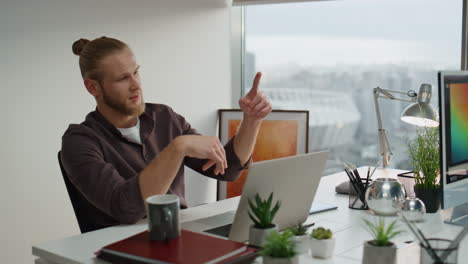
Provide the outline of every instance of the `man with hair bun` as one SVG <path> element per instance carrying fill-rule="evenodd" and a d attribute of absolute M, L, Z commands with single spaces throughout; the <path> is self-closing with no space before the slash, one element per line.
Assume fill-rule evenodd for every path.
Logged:
<path fill-rule="evenodd" d="M 216 136 L 201 136 L 186 120 L 167 105 L 160 104 L 144 103 L 139 73 L 140 68 L 132 51 L 127 44 L 114 38 L 102 37 L 93 40 L 79 39 L 72 44 L 73 53 L 79 56 L 79 65 L 85 88 L 95 99 L 97 105 L 95 111 L 89 113 L 81 124 L 71 124 L 62 137 L 61 161 L 68 177 L 79 193 L 77 205 L 80 212 L 84 212 L 89 220 L 85 232 L 120 224 L 133 224 L 145 216 L 144 202 L 147 197 L 158 194 L 176 194 L 180 199 L 182 209 L 187 207 L 184 192 L 184 165 L 216 180 L 234 181 L 249 164 L 261 122 L 272 110 L 271 104 L 264 94 L 259 91 L 260 73 L 255 76 L 252 88 L 247 95 L 239 99 L 239 105 L 243 112 L 243 120 L 236 134 L 224 147 Z"/>

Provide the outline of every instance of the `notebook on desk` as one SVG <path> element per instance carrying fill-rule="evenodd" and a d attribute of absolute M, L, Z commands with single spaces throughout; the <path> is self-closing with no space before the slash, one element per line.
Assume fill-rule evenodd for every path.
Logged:
<path fill-rule="evenodd" d="M 151 241 L 148 231 L 145 231 L 103 247 L 97 254 L 98 258 L 114 263 L 129 263 L 134 264 L 139 263 L 143 264 L 158 263 L 158 264 L 167 263 L 179 264 L 186 263 L 198 264 L 215 263 L 224 263 L 245 254 L 248 254 L 257 251 L 242 243 L 217 238 L 185 230 L 181 230 L 181 234 L 178 238 L 166 241 Z"/>
<path fill-rule="evenodd" d="M 249 227 L 252 223 L 248 216 L 248 199 L 252 199 L 258 193 L 264 200 L 273 191 L 273 201 L 281 200 L 281 206 L 274 220 L 280 230 L 304 222 L 307 218 L 311 210 L 312 205 L 329 152 L 318 152 L 278 159 L 259 162 L 252 165 L 249 170 L 237 210 L 228 212 L 210 217 L 188 222 L 182 224 L 183 228 L 198 232 L 206 232 L 220 236 L 228 235 L 229 240 L 243 242 L 248 240 L 248 235 Z M 316 209 L 334 208 L 332 206 L 317 206 Z"/>

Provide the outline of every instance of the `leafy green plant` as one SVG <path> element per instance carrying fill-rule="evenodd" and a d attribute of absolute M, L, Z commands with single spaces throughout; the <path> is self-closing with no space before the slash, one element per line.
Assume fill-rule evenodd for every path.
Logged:
<path fill-rule="evenodd" d="M 294 236 L 302 236 L 306 234 L 307 232 L 307 227 L 304 226 L 303 223 L 298 223 L 298 224 L 288 229 L 289 231 L 293 233 Z"/>
<path fill-rule="evenodd" d="M 288 230 L 282 233 L 274 231 L 266 238 L 266 241 L 260 253 L 263 256 L 267 256 L 277 258 L 291 258 L 297 255 L 296 244 L 292 238 L 294 236 L 293 233 Z"/>
<path fill-rule="evenodd" d="M 277 201 L 274 207 L 272 208 L 273 193 L 270 193 L 269 197 L 266 201 L 261 199 L 258 193 L 255 196 L 255 205 L 249 198 L 248 201 L 250 209 L 248 213 L 250 218 L 254 223 L 255 228 L 264 229 L 274 227 L 273 220 L 281 205 L 280 201 Z"/>
<path fill-rule="evenodd" d="M 310 236 L 316 239 L 321 240 L 328 239 L 332 238 L 333 234 L 330 229 L 326 229 L 322 227 L 317 227 L 312 230 L 312 232 Z"/>
<path fill-rule="evenodd" d="M 439 138 L 439 132 L 438 128 L 431 128 L 425 127 L 417 129 L 416 133 L 416 137 L 408 142 L 408 146 L 409 162 L 415 173 L 415 186 L 420 188 L 429 189 L 434 189 L 439 188 L 439 184 L 437 183 L 437 179 L 439 172 L 440 157 Z"/>
<path fill-rule="evenodd" d="M 401 233 L 403 232 L 395 229 L 397 220 L 395 220 L 387 227 L 386 227 L 384 218 L 379 216 L 379 220 L 374 223 L 373 223 L 366 219 L 364 219 L 364 221 L 367 226 L 367 228 L 369 232 L 373 237 L 374 238 L 373 243 L 375 246 L 388 246 L 392 245 L 390 240 Z"/>

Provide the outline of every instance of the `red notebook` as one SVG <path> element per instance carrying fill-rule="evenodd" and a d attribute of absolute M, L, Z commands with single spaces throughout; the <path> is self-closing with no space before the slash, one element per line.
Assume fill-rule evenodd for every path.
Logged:
<path fill-rule="evenodd" d="M 181 236 L 175 239 L 165 242 L 151 241 L 149 237 L 149 232 L 145 231 L 125 239 L 103 247 L 98 253 L 98 258 L 104 259 L 113 263 L 130 263 L 134 264 L 141 263 L 145 264 L 150 263 L 175 263 L 173 264 L 184 263 L 196 264 L 201 263 L 218 263 L 242 252 L 247 249 L 247 245 L 241 243 L 193 232 L 186 230 L 181 230 Z"/>

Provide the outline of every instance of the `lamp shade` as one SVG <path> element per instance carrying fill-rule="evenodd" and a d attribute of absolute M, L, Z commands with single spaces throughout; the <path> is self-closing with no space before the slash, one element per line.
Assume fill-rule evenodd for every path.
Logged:
<path fill-rule="evenodd" d="M 406 108 L 402 113 L 401 120 L 408 123 L 419 126 L 431 127 L 435 127 L 439 126 L 438 115 L 437 111 L 428 103 L 413 103 Z"/>

